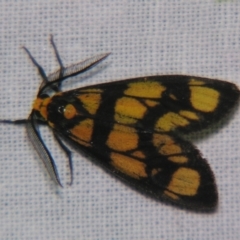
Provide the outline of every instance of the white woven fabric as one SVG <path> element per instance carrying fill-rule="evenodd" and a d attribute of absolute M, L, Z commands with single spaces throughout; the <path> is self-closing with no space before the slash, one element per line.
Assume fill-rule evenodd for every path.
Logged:
<path fill-rule="evenodd" d="M 85 79 L 77 78 L 63 85 L 65 90 L 98 82 L 105 82 L 139 76 L 170 74 L 186 74 L 217 78 L 230 81 L 240 85 L 240 2 L 227 0 L 157 1 L 113 1 L 109 0 L 75 1 L 44 0 L 40 1 L 0 0 L 0 119 L 22 119 L 27 117 L 31 109 L 31 105 L 40 83 L 39 76 L 21 47 L 26 46 L 48 74 L 58 68 L 49 41 L 49 35 L 53 34 L 63 62 L 67 65 L 100 53 L 112 52 L 108 59 L 89 73 Z M 198 214 L 178 209 L 145 197 L 124 185 L 87 160 L 87 157 L 73 151 L 74 173 L 74 184 L 59 190 L 50 179 L 42 163 L 28 139 L 24 127 L 0 124 L 0 240 L 24 239 L 67 240 L 73 239 L 134 240 L 156 239 L 177 240 L 240 239 L 240 185 L 239 181 L 240 169 L 240 112 L 237 106 L 235 113 L 230 116 L 227 122 L 209 130 L 209 134 L 200 135 L 196 144 L 210 164 L 215 174 L 219 192 L 219 207 L 217 212 L 212 214 Z M 43 128 L 47 143 L 60 167 L 62 177 L 67 183 L 66 157 L 48 133 L 48 128 Z"/>

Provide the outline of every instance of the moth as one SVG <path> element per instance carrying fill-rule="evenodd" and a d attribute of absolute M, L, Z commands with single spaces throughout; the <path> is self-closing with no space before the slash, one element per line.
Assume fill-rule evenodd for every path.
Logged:
<path fill-rule="evenodd" d="M 71 153 L 65 142 L 72 144 L 81 151 L 86 153 L 104 168 L 134 188 L 156 199 L 170 202 L 175 205 L 195 210 L 211 211 L 216 208 L 218 200 L 217 188 L 212 170 L 207 162 L 192 143 L 184 139 L 181 135 L 204 129 L 223 118 L 237 104 L 240 94 L 239 89 L 232 83 L 223 81 L 191 76 L 177 75 L 148 76 L 88 86 L 64 92 L 60 89 L 62 82 L 68 78 L 88 70 L 106 58 L 109 54 L 101 54 L 65 68 L 51 36 L 51 43 L 55 52 L 56 58 L 60 66 L 59 70 L 47 76 L 42 68 L 33 57 L 26 47 L 24 49 L 37 69 L 42 79 L 42 83 L 38 92 L 28 119 L 15 121 L 1 120 L 2 123 L 26 124 L 28 134 L 37 151 L 44 163 L 51 177 L 58 185 L 62 186 L 55 162 L 48 148 L 42 139 L 39 129 L 39 124 L 44 124 L 49 126 L 61 147 L 68 156 L 71 174 L 71 183 L 73 178 Z"/>

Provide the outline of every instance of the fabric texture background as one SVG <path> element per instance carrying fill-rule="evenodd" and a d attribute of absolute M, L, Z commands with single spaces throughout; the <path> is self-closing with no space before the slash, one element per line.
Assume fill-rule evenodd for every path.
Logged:
<path fill-rule="evenodd" d="M 182 0 L 168 1 L 113 1 L 109 0 L 75 1 L 44 0 L 40 1 L 12 0 L 0 0 L 0 119 L 26 119 L 31 109 L 31 105 L 41 81 L 36 70 L 21 47 L 26 46 L 48 74 L 58 68 L 49 40 L 52 33 L 64 64 L 69 65 L 98 54 L 108 52 L 112 53 L 103 63 L 82 76 L 75 77 L 63 85 L 65 90 L 102 82 L 106 82 L 140 76 L 168 74 L 181 74 L 201 76 L 230 81 L 240 85 L 240 2 L 227 0 L 189 1 Z M 50 179 L 40 159 L 29 141 L 24 126 L 0 125 L 0 240 L 25 239 L 68 240 L 72 239 L 137 240 L 154 239 L 175 240 L 240 239 L 240 183 L 239 179 L 240 169 L 240 112 L 238 108 L 224 121 L 201 133 L 197 133 L 191 138 L 208 161 L 215 174 L 219 193 L 219 206 L 217 212 L 210 214 L 199 214 L 180 209 L 152 200 L 129 188 L 91 162 L 84 156 L 73 150 L 74 174 L 74 184 L 70 187 L 66 185 L 60 190 Z M 42 127 L 43 135 L 60 169 L 62 180 L 66 183 L 69 177 L 65 154 L 59 149 L 48 128 Z"/>

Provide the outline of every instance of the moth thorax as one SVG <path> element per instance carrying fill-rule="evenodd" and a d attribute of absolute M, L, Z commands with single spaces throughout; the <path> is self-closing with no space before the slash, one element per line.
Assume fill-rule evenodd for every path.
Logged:
<path fill-rule="evenodd" d="M 49 97 L 43 99 L 41 98 L 39 98 L 35 99 L 34 103 L 33 104 L 33 109 L 39 112 L 40 114 L 43 118 L 43 119 L 47 120 L 48 114 L 47 108 L 50 102 L 51 102 L 51 98 Z"/>

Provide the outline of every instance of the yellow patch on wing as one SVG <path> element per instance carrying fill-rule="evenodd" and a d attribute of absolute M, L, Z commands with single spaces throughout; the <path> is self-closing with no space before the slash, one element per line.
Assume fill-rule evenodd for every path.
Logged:
<path fill-rule="evenodd" d="M 204 86 L 191 86 L 189 87 L 190 91 L 190 101 L 192 106 L 197 110 L 204 112 L 212 112 L 215 110 L 219 103 L 220 93 L 216 90 L 215 89 L 202 85 Z"/>
<path fill-rule="evenodd" d="M 138 150 L 133 152 L 132 151 L 131 155 L 141 159 L 145 159 L 146 157 L 144 153 L 142 151 Z"/>
<path fill-rule="evenodd" d="M 86 89 L 79 89 L 79 91 L 77 92 L 82 93 L 101 93 L 104 91 L 98 88 L 88 88 Z"/>
<path fill-rule="evenodd" d="M 77 140 L 79 139 L 78 143 L 79 141 L 80 145 L 82 140 L 83 141 L 87 143 L 90 143 L 92 135 L 94 122 L 92 119 L 86 119 L 79 122 L 79 124 L 75 126 L 71 129 L 70 128 L 70 132 L 73 136 L 74 140 L 78 141 Z M 70 136 L 71 138 L 71 135 Z"/>
<path fill-rule="evenodd" d="M 198 189 L 200 185 L 200 177 L 199 173 L 195 170 L 189 168 L 183 167 L 182 167 L 177 170 L 176 170 L 172 176 L 171 180 L 168 186 L 167 187 L 168 190 L 176 194 L 182 195 L 185 196 L 193 196 L 197 194 Z"/>
<path fill-rule="evenodd" d="M 168 160 L 172 162 L 180 164 L 187 163 L 188 162 L 188 158 L 184 156 L 180 155 L 176 156 L 172 156 L 168 157 Z"/>
<path fill-rule="evenodd" d="M 162 155 L 169 156 L 168 159 L 170 161 L 175 163 L 182 164 L 188 162 L 188 158 L 185 156 L 180 154 L 183 154 L 182 149 L 178 144 L 176 144 L 174 140 L 169 135 L 165 134 L 160 134 L 156 133 L 154 134 L 153 135 L 153 140 L 152 138 L 153 144 L 156 148 L 157 148 L 159 153 Z M 174 155 L 176 156 L 171 156 Z"/>
<path fill-rule="evenodd" d="M 118 124 L 114 124 L 113 128 L 109 135 L 106 143 L 108 147 L 114 150 L 120 151 L 124 152 L 125 151 L 136 149 L 138 147 L 138 143 L 139 137 L 134 128 Z"/>
<path fill-rule="evenodd" d="M 169 145 L 163 145 L 163 146 L 159 148 L 159 153 L 163 155 L 171 155 L 178 154 L 182 153 L 182 150 L 180 146 L 176 144 L 173 144 Z"/>
<path fill-rule="evenodd" d="M 166 190 L 164 192 L 165 195 L 173 199 L 174 200 L 178 200 L 179 198 L 179 196 L 173 193 Z"/>
<path fill-rule="evenodd" d="M 123 97 L 119 99 L 118 99 L 115 105 L 115 113 L 121 115 L 124 122 L 129 121 L 129 118 L 140 119 L 142 119 L 144 115 L 147 110 L 147 107 L 146 107 L 141 103 L 137 100 L 133 98 L 129 97 Z"/>
<path fill-rule="evenodd" d="M 160 154 L 165 155 L 171 155 L 178 154 L 182 153 L 182 150 L 180 146 L 175 143 L 173 139 L 169 136 L 165 134 L 159 134 L 155 133 L 154 135 L 153 133 L 153 144 L 158 150 Z"/>
<path fill-rule="evenodd" d="M 39 98 L 35 99 L 34 103 L 33 104 L 33 109 L 40 112 L 41 116 L 46 120 L 47 120 L 48 114 L 47 108 L 48 104 L 52 101 L 52 98 L 48 97 L 49 98 L 45 98 L 43 99 Z"/>
<path fill-rule="evenodd" d="M 137 123 L 138 119 L 137 119 L 123 115 L 116 113 L 114 115 L 114 119 L 117 123 L 122 124 L 132 125 L 136 123 Z"/>
<path fill-rule="evenodd" d="M 64 109 L 63 113 L 65 118 L 67 119 L 71 119 L 76 116 L 77 112 L 75 107 L 71 104 L 67 104 Z"/>
<path fill-rule="evenodd" d="M 174 100 L 177 100 L 177 98 L 174 94 L 170 94 L 169 97 Z"/>
<path fill-rule="evenodd" d="M 197 79 L 193 78 L 191 80 L 190 78 L 189 85 L 197 86 L 196 85 L 202 86 L 200 85 L 205 85 L 205 82 L 200 80 L 195 80 Z"/>
<path fill-rule="evenodd" d="M 147 177 L 147 174 L 145 170 L 146 164 L 135 159 L 118 153 L 112 153 L 110 154 L 111 162 L 112 166 L 121 172 L 131 177 L 136 179 L 145 178 Z"/>
<path fill-rule="evenodd" d="M 182 116 L 191 120 L 199 120 L 199 118 L 196 113 L 195 113 L 191 111 L 190 111 L 183 110 L 179 111 L 179 114 Z"/>
<path fill-rule="evenodd" d="M 187 119 L 182 117 L 178 114 L 173 112 L 169 112 L 165 114 L 158 119 L 155 125 L 155 129 L 159 131 L 169 131 L 173 130 L 177 127 L 181 126 L 182 127 L 189 125 L 190 123 Z"/>
<path fill-rule="evenodd" d="M 129 83 L 128 86 L 128 87 L 124 92 L 125 95 L 137 97 L 142 98 L 161 98 L 162 94 L 166 89 L 166 87 L 162 86 L 159 82 L 153 81 L 147 81 L 147 80 L 145 81 Z"/>
<path fill-rule="evenodd" d="M 144 101 L 146 105 L 150 107 L 154 107 L 159 104 L 159 102 L 151 100 L 148 100 L 148 99 Z"/>
<path fill-rule="evenodd" d="M 153 135 L 153 145 L 157 148 L 158 148 L 164 145 L 170 145 L 175 143 L 173 139 L 171 138 L 172 137 L 166 134 L 160 134 L 156 133 L 154 134 Z"/>
<path fill-rule="evenodd" d="M 153 170 L 152 168 L 151 175 L 153 176 L 157 174 L 163 170 L 160 168 L 154 168 Z"/>
<path fill-rule="evenodd" d="M 99 93 L 85 93 L 78 95 L 78 99 L 83 103 L 83 107 L 91 114 L 93 115 L 96 114 L 97 111 L 101 102 L 101 94 Z"/>

